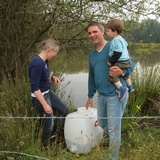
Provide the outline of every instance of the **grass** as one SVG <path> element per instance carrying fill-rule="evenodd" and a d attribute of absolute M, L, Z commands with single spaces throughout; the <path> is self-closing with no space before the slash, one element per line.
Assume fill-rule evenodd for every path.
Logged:
<path fill-rule="evenodd" d="M 145 51 L 149 52 L 147 51 L 152 51 L 152 53 L 155 52 L 159 52 L 160 46 L 160 44 L 158 43 L 131 43 L 130 45 L 132 49 L 133 47 L 136 51 L 140 52 L 139 51 L 147 52 Z"/>
<path fill-rule="evenodd" d="M 160 133 L 159 128 L 151 127 L 147 127 L 144 129 L 140 130 L 134 130 L 131 132 L 126 136 L 122 136 L 122 145 L 120 153 L 120 155 L 118 156 L 123 157 L 119 159 L 130 160 L 158 160 L 160 157 Z"/>
<path fill-rule="evenodd" d="M 33 137 L 30 133 L 32 132 L 28 130 L 28 133 L 24 133 L 20 129 L 17 137 L 17 131 L 15 135 L 15 127 L 17 128 L 18 126 L 13 126 L 12 131 L 10 131 L 11 127 L 10 127 L 4 131 L 8 130 L 8 134 L 7 132 L 5 139 L 8 135 L 12 136 L 6 140 L 6 144 L 3 144 L 3 148 L 2 145 L 0 151 L 4 151 L 17 152 L 16 154 L 8 153 L 0 153 L 0 158 L 4 160 L 32 160 L 37 156 L 42 158 L 38 158 L 39 160 L 43 158 L 49 159 L 52 160 L 87 160 L 89 159 L 94 160 L 98 159 L 99 160 L 103 160 L 103 156 L 107 150 L 107 148 L 103 148 L 99 146 L 95 148 L 93 148 L 89 154 L 83 155 L 77 155 L 72 153 L 67 150 L 67 148 L 63 148 L 61 144 L 58 145 L 53 143 L 49 151 L 41 151 L 39 147 L 40 143 L 39 140 L 35 142 Z M 159 128 L 153 127 L 146 127 L 142 129 L 141 128 L 135 129 L 131 131 L 127 134 L 122 134 L 122 143 L 119 155 L 119 160 L 157 160 L 160 158 L 160 132 Z M 28 129 L 31 125 L 31 123 L 27 123 Z M 29 155 L 20 155 L 23 153 L 27 154 Z M 59 153 L 56 156 L 55 153 Z M 31 157 L 31 156 L 35 156 L 35 157 Z"/>
<path fill-rule="evenodd" d="M 30 96 L 29 81 L 22 81 L 17 83 L 16 87 L 14 86 L 1 86 L 1 90 L 0 95 L 4 97 L 0 102 L 1 110 L 0 127 L 0 159 L 5 160 L 32 160 L 36 159 L 41 160 L 41 159 L 58 160 L 102 160 L 104 155 L 107 150 L 107 147 L 98 146 L 92 149 L 88 154 L 84 155 L 77 155 L 70 152 L 68 150 L 63 144 L 52 143 L 50 150 L 46 151 L 41 151 L 40 146 L 40 137 L 37 139 L 34 138 L 34 133 L 36 125 L 36 119 L 24 117 L 36 117 L 37 115 L 31 104 L 30 100 Z M 140 119 L 122 119 L 122 142 L 120 151 L 119 156 L 119 160 L 156 160 L 160 159 L 160 119 Z M 139 117 L 146 116 L 159 116 L 160 102 L 160 92 L 159 69 L 159 65 L 154 68 L 140 68 L 136 69 L 132 76 L 132 80 L 135 91 L 130 96 L 126 111 L 124 116 L 130 117 L 135 116 Z M 68 103 L 67 106 L 72 106 L 72 103 L 68 97 L 65 102 Z M 141 110 L 137 110 L 136 105 L 141 106 Z M 139 72 L 141 69 L 141 73 Z M 8 152 L 1 152 L 6 151 Z"/>
<path fill-rule="evenodd" d="M 130 52 L 132 56 L 133 55 L 134 60 L 139 61 L 139 60 L 142 61 L 146 60 L 146 57 L 150 55 L 153 55 L 153 53 L 159 53 L 160 48 L 160 44 L 158 43 L 130 43 L 129 46 L 129 54 Z M 151 58 L 152 60 L 152 57 Z"/>

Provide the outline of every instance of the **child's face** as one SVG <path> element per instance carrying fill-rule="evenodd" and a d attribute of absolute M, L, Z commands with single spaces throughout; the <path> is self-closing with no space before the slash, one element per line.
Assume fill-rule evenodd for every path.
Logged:
<path fill-rule="evenodd" d="M 117 36 L 117 32 L 116 31 L 112 31 L 111 29 L 106 28 L 106 33 L 107 37 L 112 39 Z"/>

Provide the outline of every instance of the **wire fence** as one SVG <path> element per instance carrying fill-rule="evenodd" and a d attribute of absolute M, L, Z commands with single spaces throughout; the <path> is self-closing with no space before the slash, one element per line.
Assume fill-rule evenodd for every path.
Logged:
<path fill-rule="evenodd" d="M 71 117 L 73 116 L 67 117 L 55 117 L 55 116 L 52 118 L 56 119 L 68 119 L 66 118 L 73 119 L 113 119 L 113 118 L 125 120 L 126 119 L 157 119 L 155 120 L 160 119 L 160 116 L 145 116 L 141 117 L 137 116 L 125 117 L 103 117 L 91 116 L 93 117 L 89 116 L 78 116 L 74 117 L 76 116 Z M 6 151 L 0 151 L 0 153 L 5 154 L 15 154 L 29 157 L 41 160 L 49 160 L 48 158 L 37 156 L 29 154 L 24 153 L 22 152 Z M 39 119 L 50 118 L 52 117 L 37 117 L 39 116 L 33 117 L 29 117 L 25 116 L 19 117 L 21 116 L 17 117 L 19 116 L 16 117 L 12 116 L 0 116 L 0 119 L 21 119 L 25 120 L 30 119 Z M 64 156 L 63 158 L 62 156 L 62 160 L 65 160 Z"/>
<path fill-rule="evenodd" d="M 53 118 L 56 119 L 68 119 L 66 118 L 73 119 L 98 119 L 96 118 L 101 119 L 115 119 L 113 118 L 118 119 L 123 119 L 121 120 L 126 119 L 160 119 L 160 116 L 141 116 L 143 117 L 138 116 L 124 117 L 100 117 L 94 116 L 96 117 L 92 116 L 94 117 L 90 116 L 78 116 L 74 117 L 76 116 L 71 117 L 73 116 L 65 117 L 56 117 L 54 116 Z M 21 117 L 14 117 L 10 116 L 6 117 L 4 116 L 0 116 L 0 119 L 43 119 L 52 118 L 52 117 L 38 117 L 40 116 L 33 117 L 29 117 L 25 116 Z"/>
<path fill-rule="evenodd" d="M 45 160 L 49 160 L 49 159 L 42 157 L 32 155 L 20 152 L 16 152 L 6 151 L 0 151 L 0 153 L 12 154 L 16 154 L 25 156 L 34 158 L 39 159 Z"/>

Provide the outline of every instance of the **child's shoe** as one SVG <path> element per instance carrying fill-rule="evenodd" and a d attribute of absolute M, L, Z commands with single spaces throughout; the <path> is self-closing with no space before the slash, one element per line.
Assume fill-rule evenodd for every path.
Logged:
<path fill-rule="evenodd" d="M 133 89 L 132 85 L 126 87 L 128 87 L 128 92 L 130 93 L 134 91 L 134 87 Z"/>
<path fill-rule="evenodd" d="M 122 85 L 119 89 L 118 91 L 117 89 L 117 91 L 119 95 L 119 100 L 122 101 L 125 97 L 128 91 L 128 88 L 127 88 L 123 86 Z"/>

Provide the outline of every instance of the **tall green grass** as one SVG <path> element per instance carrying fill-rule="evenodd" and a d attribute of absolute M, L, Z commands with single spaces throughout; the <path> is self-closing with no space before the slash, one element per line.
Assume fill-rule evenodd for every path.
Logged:
<path fill-rule="evenodd" d="M 16 86 L 1 86 L 1 93 L 0 91 L 1 99 L 0 104 L 1 108 L 0 117 L 0 159 L 5 160 L 32 160 L 37 158 L 30 156 L 38 156 L 37 159 L 43 159 L 39 157 L 43 157 L 52 160 L 87 160 L 89 159 L 94 160 L 98 159 L 99 160 L 103 159 L 103 156 L 107 149 L 99 146 L 93 149 L 89 154 L 85 155 L 76 155 L 69 152 L 62 144 L 58 144 L 52 143 L 51 149 L 47 151 L 40 151 L 40 136 L 38 139 L 34 139 L 36 123 L 36 118 L 24 118 L 27 117 L 34 117 L 38 116 L 37 112 L 33 108 L 30 100 L 30 96 L 29 81 L 22 81 L 18 82 Z M 140 119 L 122 119 L 122 143 L 120 152 L 119 157 L 120 160 L 155 160 L 160 159 L 160 130 L 158 124 L 160 123 L 154 123 L 160 119 L 149 121 L 145 119 Z M 134 116 L 138 117 L 149 116 L 158 116 L 160 107 L 159 108 L 160 95 L 159 66 L 153 67 L 144 68 L 140 67 L 136 69 L 132 75 L 132 81 L 135 91 L 130 94 L 129 100 L 124 117 L 130 117 Z M 65 98 L 64 96 L 67 106 L 72 106 L 72 102 L 69 97 Z M 140 106 L 141 110 L 138 110 L 136 106 Z M 22 153 L 29 154 L 24 156 Z M 7 152 L 1 152 L 3 151 L 9 151 Z"/>
<path fill-rule="evenodd" d="M 137 68 L 136 68 L 131 76 L 133 87 L 136 90 L 129 95 L 129 99 L 126 110 L 124 116 L 125 117 L 136 117 L 138 118 L 124 120 L 123 126 L 122 130 L 124 131 L 129 130 L 133 127 L 137 125 L 142 119 L 143 121 L 143 117 L 150 116 L 159 116 L 160 104 L 160 73 L 160 67 L 159 65 L 152 67 L 143 67 L 139 65 L 137 65 Z"/>

